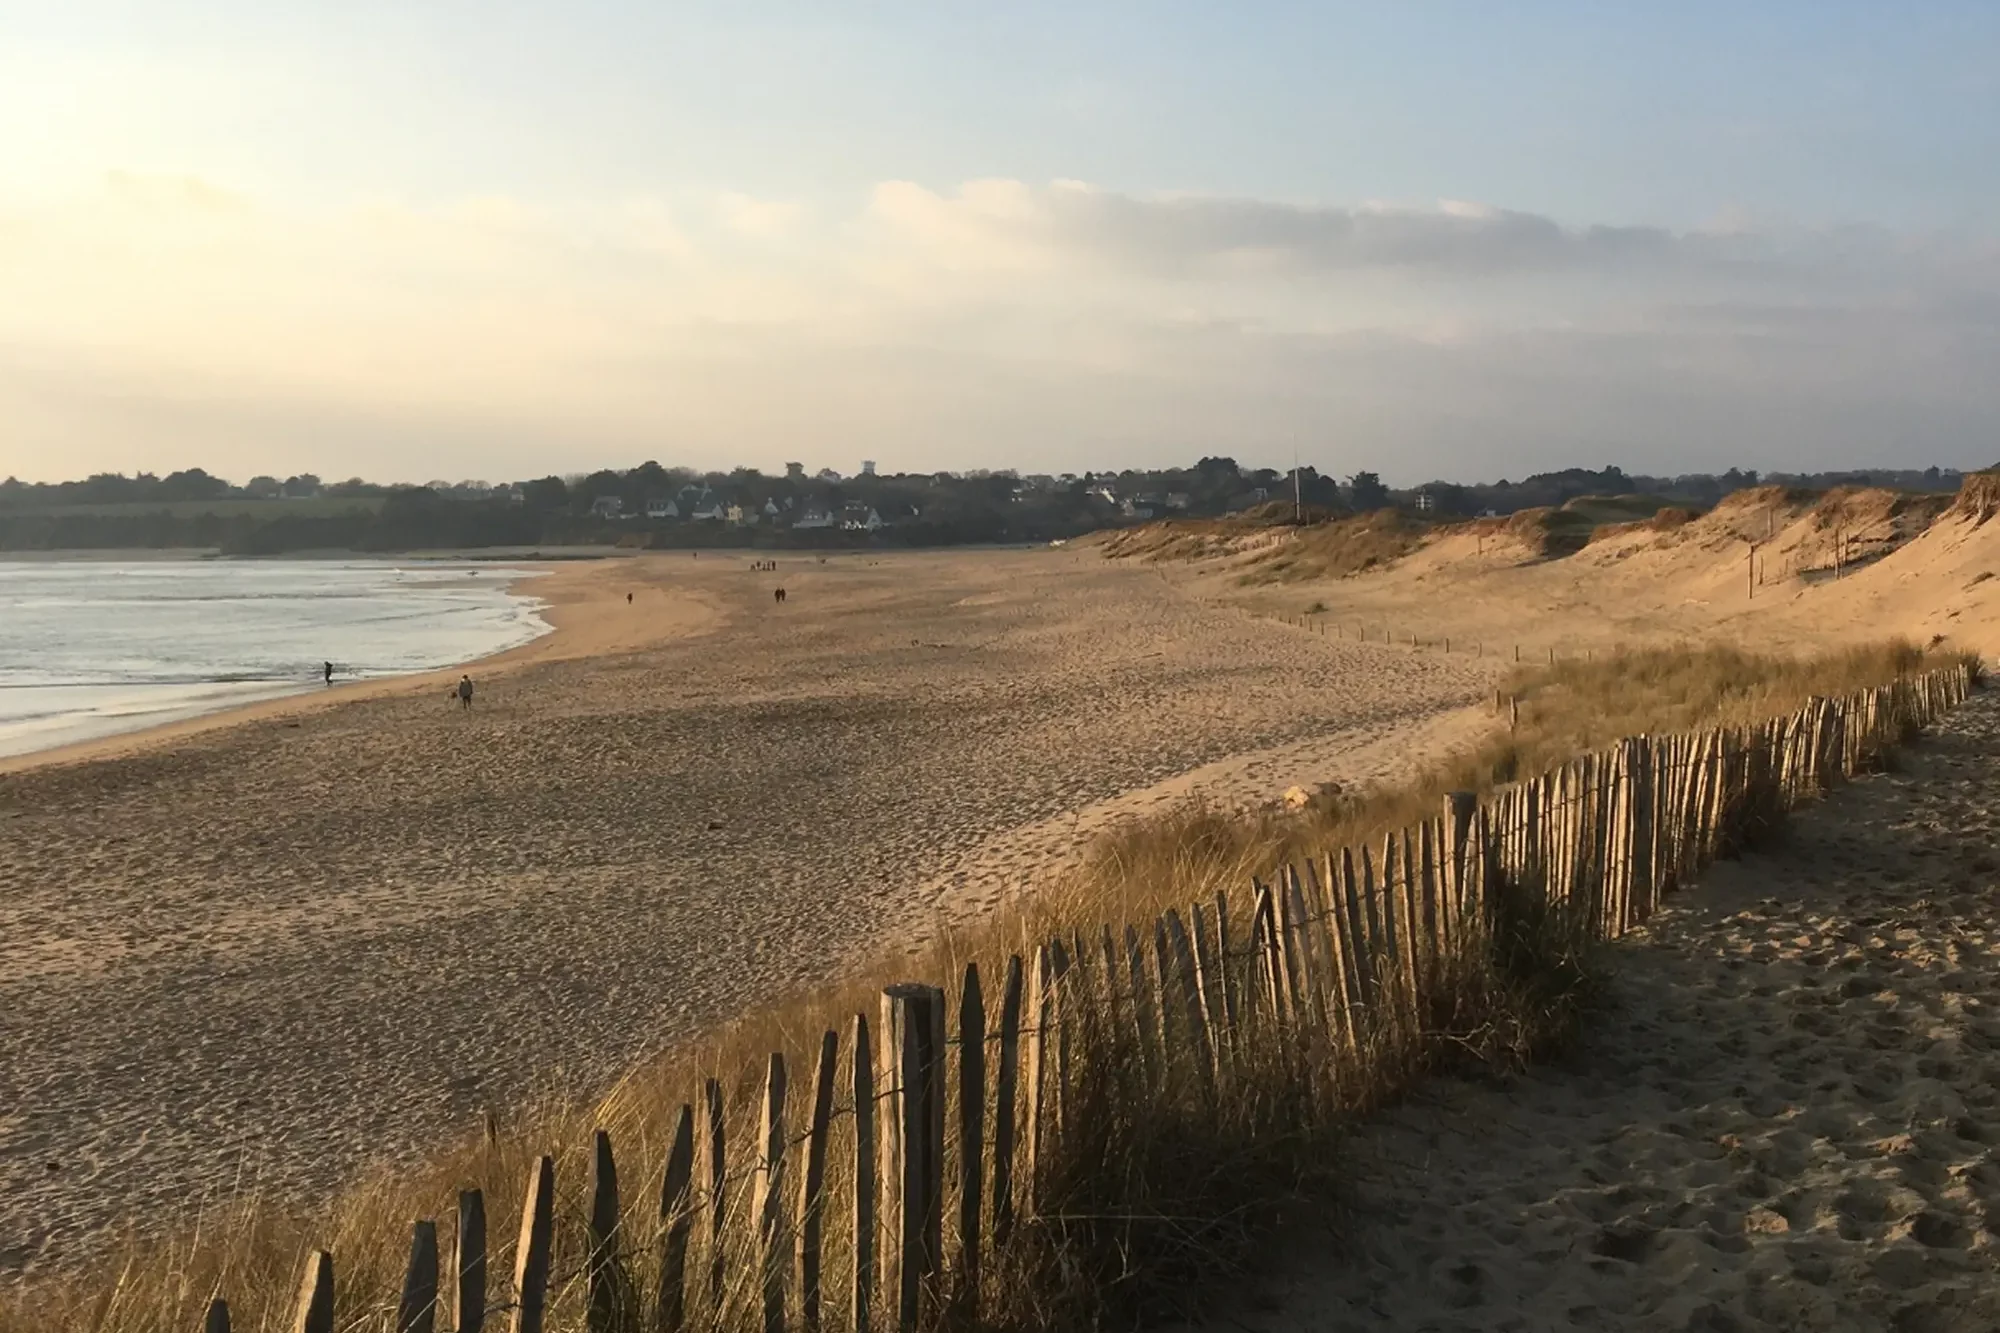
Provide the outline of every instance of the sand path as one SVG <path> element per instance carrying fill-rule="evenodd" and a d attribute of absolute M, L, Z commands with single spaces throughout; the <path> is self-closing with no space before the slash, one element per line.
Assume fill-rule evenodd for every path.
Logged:
<path fill-rule="evenodd" d="M 655 1050 L 931 930 L 949 915 L 990 908 L 1050 864 L 1049 830 L 1161 785 L 1273 797 L 1305 770 L 1352 753 L 1349 778 L 1417 761 L 1489 687 L 1493 663 L 1335 642 L 1193 601 L 1146 570 L 1042 551 L 785 560 L 774 576 L 727 558 L 646 557 L 580 572 L 569 614 L 592 655 L 565 652 L 561 636 L 505 665 L 479 667 L 479 706 L 464 715 L 424 683 L 297 704 L 91 759 L 0 773 L 0 1272 L 87 1258 L 93 1239 L 126 1217 L 165 1227 L 195 1198 L 240 1179 L 279 1199 L 311 1199 L 369 1163 L 403 1160 L 553 1082 L 594 1087 Z"/>
<path fill-rule="evenodd" d="M 1720 867 L 1616 951 L 1612 1005 L 1565 1063 L 1497 1084 L 1434 1080 L 1403 1106 L 1359 1130 L 1341 1159 L 1346 1208 L 1332 1228 L 1297 1235 L 1295 1261 L 1224 1328 L 1259 1330 L 1722 1330 L 1891 1329 L 1911 1333 L 1967 1333 L 2000 1327 L 2000 753 L 2000 694 L 1973 699 L 1895 772 L 1866 779 L 1798 817 L 1784 845 Z"/>

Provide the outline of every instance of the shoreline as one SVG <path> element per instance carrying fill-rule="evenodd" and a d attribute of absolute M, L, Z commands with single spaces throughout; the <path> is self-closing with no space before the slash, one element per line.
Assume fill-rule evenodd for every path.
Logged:
<path fill-rule="evenodd" d="M 612 572 L 644 558 L 595 558 L 555 563 L 518 562 L 523 573 L 506 582 L 510 596 L 532 581 L 537 616 L 548 628 L 528 642 L 438 668 L 324 687 L 304 686 L 297 690 L 130 730 L 0 758 L 0 778 L 40 768 L 133 756 L 210 732 L 238 726 L 285 721 L 351 703 L 420 693 L 438 687 L 475 666 L 487 671 L 509 672 L 543 662 L 635 650 L 695 627 L 679 622 L 662 634 L 628 633 L 634 627 L 599 625 L 600 613 L 622 603 L 623 586 L 612 588 Z M 696 598 L 687 609 L 702 608 L 697 624 L 714 618 L 715 610 Z"/>

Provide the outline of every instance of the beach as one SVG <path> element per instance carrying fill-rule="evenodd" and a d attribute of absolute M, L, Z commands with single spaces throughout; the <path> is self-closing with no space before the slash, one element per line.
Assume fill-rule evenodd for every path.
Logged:
<path fill-rule="evenodd" d="M 546 632 L 533 599 L 520 589 L 533 581 L 532 571 L 452 561 L 335 556 L 316 559 L 118 559 L 101 552 L 96 559 L 0 561 L 0 747 L 2 760 L 233 711 L 260 701 L 445 667 L 517 647 Z"/>
<path fill-rule="evenodd" d="M 126 1223 L 166 1230 L 202 1201 L 249 1189 L 277 1201 L 312 1203 L 367 1166 L 406 1161 L 545 1090 L 591 1091 L 656 1051 L 1033 893 L 1095 828 L 1187 798 L 1263 804 L 1296 783 L 1380 781 L 1412 770 L 1482 725 L 1497 659 L 1340 641 L 1195 598 L 1153 569 L 1047 549 L 781 558 L 774 574 L 722 554 L 646 556 L 563 566 L 535 583 L 555 633 L 471 668 L 479 692 L 470 711 L 446 696 L 459 671 L 376 681 L 0 764 L 0 1005 L 0 1266 L 19 1274 L 85 1260 Z"/>

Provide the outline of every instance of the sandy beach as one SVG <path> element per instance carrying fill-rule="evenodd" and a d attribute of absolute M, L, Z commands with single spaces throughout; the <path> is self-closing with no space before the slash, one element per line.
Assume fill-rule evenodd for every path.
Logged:
<path fill-rule="evenodd" d="M 479 702 L 463 714 L 444 697 L 452 672 L 341 689 L 5 766 L 0 790 L 0 1268 L 18 1273 L 88 1258 L 94 1241 L 132 1217 L 167 1226 L 203 1195 L 249 1185 L 276 1199 L 310 1200 L 369 1164 L 404 1160 L 550 1084 L 589 1089 L 673 1041 L 1023 892 L 1072 854 L 1081 833 L 1180 797 L 1269 801 L 1294 782 L 1365 781 L 1406 772 L 1476 726 L 1497 661 L 1336 641 L 1193 598 L 1155 571 L 1069 551 L 782 558 L 776 575 L 723 555 L 646 557 L 566 566 L 536 583 L 559 632 L 474 668 Z"/>
<path fill-rule="evenodd" d="M 1996 798 L 2000 790 L 2000 697 L 1979 694 L 1891 772 L 1866 778 L 1795 818 L 1782 844 L 1720 866 L 1611 952 L 1611 998 L 1567 1059 L 1519 1078 L 1479 1083 L 1440 1078 L 1351 1137 L 1334 1166 L 1344 1207 L 1339 1216 L 1293 1230 L 1289 1261 L 1216 1327 L 1267 1333 L 1307 1330 L 1912 1330 L 1971 1333 L 2000 1325 L 2000 974 Z"/>

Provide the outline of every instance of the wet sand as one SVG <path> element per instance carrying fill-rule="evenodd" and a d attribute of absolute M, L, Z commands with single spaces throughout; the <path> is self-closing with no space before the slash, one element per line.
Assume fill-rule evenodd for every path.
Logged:
<path fill-rule="evenodd" d="M 775 575 L 719 555 L 650 557 L 566 568 L 539 586 L 560 632 L 474 671 L 480 693 L 469 714 L 444 697 L 450 673 L 313 696 L 0 770 L 0 1272 L 88 1259 L 93 1241 L 134 1216 L 165 1225 L 201 1194 L 247 1182 L 272 1197 L 311 1200 L 368 1164 L 404 1160 L 552 1083 L 589 1089 L 672 1042 L 1030 889 L 1073 851 L 1078 830 L 1191 793 L 1226 800 L 1272 800 L 1293 781 L 1360 781 L 1408 770 L 1469 729 L 1498 663 L 1326 639 L 1191 599 L 1151 571 L 1063 551 L 783 558 Z"/>

